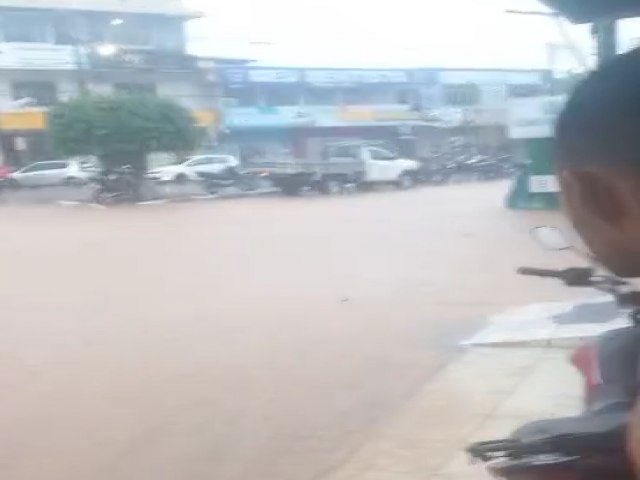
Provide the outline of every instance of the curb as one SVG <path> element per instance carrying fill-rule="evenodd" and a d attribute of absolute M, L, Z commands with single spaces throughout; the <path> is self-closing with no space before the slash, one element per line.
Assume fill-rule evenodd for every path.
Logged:
<path fill-rule="evenodd" d="M 460 344 L 459 346 L 470 349 L 481 348 L 492 348 L 496 349 L 505 348 L 542 348 L 565 349 L 572 349 L 576 348 L 586 341 L 594 337 L 584 336 L 568 338 L 561 338 L 537 339 L 526 341 L 503 341 L 491 343 L 473 344 Z"/>
<path fill-rule="evenodd" d="M 156 205 L 163 205 L 171 203 L 186 203 L 194 201 L 220 200 L 242 198 L 248 198 L 275 194 L 281 192 L 275 188 L 273 189 L 265 189 L 257 191 L 214 194 L 188 195 L 190 196 L 150 200 L 135 203 L 135 205 L 145 206 Z M 55 202 L 58 206 L 71 207 L 84 206 L 99 209 L 106 209 L 110 207 L 91 202 L 59 200 Z"/>

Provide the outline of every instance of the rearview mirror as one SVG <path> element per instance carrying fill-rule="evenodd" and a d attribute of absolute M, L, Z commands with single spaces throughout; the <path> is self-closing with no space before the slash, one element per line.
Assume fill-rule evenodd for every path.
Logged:
<path fill-rule="evenodd" d="M 544 248 L 550 250 L 559 251 L 571 249 L 572 245 L 566 237 L 564 233 L 559 228 L 550 226 L 540 226 L 538 227 L 534 227 L 531 231 L 531 235 L 536 241 L 539 244 Z"/>

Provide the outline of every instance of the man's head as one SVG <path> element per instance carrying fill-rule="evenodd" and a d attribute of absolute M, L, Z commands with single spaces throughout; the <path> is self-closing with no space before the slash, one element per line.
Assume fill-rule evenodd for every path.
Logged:
<path fill-rule="evenodd" d="M 640 276 L 640 50 L 635 50 L 611 60 L 577 87 L 560 116 L 556 127 L 557 149 L 556 165 L 566 209 L 576 229 L 598 259 L 614 272 L 623 276 Z"/>

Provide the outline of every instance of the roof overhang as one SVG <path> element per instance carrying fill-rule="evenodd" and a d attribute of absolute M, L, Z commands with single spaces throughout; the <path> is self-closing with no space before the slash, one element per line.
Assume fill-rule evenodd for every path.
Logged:
<path fill-rule="evenodd" d="M 187 8 L 178 0 L 129 0 L 125 1 L 119 0 L 33 0 L 27 4 L 22 0 L 0 0 L 0 8 L 10 8 L 36 10 L 83 11 L 128 14 L 145 14 L 170 16 L 188 19 L 202 17 L 201 13 Z"/>
<path fill-rule="evenodd" d="M 640 16 L 640 0 L 540 0 L 545 4 L 573 22 L 578 23 L 589 23 L 600 20 L 611 20 L 634 17 Z"/>

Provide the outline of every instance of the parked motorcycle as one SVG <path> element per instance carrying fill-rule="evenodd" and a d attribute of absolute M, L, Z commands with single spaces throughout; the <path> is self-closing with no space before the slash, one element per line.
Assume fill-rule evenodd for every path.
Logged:
<path fill-rule="evenodd" d="M 485 181 L 510 178 L 517 173 L 517 167 L 510 155 L 492 156 L 473 154 L 465 154 L 453 157 L 449 155 L 438 155 L 424 161 L 421 171 L 422 178 L 426 183 L 435 185 L 449 183 L 455 180 L 457 181 L 466 180 Z"/>
<path fill-rule="evenodd" d="M 534 479 L 617 480 L 632 480 L 635 476 L 626 455 L 626 431 L 628 414 L 637 397 L 638 385 L 638 363 L 640 359 L 640 292 L 631 290 L 627 283 L 614 276 L 598 273 L 596 268 L 586 267 L 552 270 L 523 267 L 518 270 L 519 274 L 560 279 L 570 287 L 590 287 L 612 295 L 619 307 L 628 311 L 632 326 L 610 331 L 583 345 L 574 352 L 571 359 L 584 380 L 584 409 L 582 414 L 574 417 L 541 420 L 524 425 L 511 434 L 509 438 L 475 443 L 466 448 L 472 458 L 486 462 L 489 471 L 496 477 L 512 480 Z M 551 243 L 556 250 L 574 248 L 558 239 L 558 231 L 549 227 L 538 227 L 536 236 L 545 240 L 556 237 Z"/>
<path fill-rule="evenodd" d="M 117 203 L 136 202 L 140 200 L 140 182 L 135 173 L 134 169 L 128 165 L 117 169 L 104 170 L 98 175 L 90 180 L 96 187 L 93 193 L 93 199 L 96 204 L 104 205 Z"/>
<path fill-rule="evenodd" d="M 198 175 L 202 180 L 204 188 L 208 193 L 213 195 L 217 194 L 222 190 L 233 187 L 243 191 L 257 190 L 255 178 L 252 176 L 241 173 L 234 168 L 229 168 L 219 173 L 198 172 Z"/>

